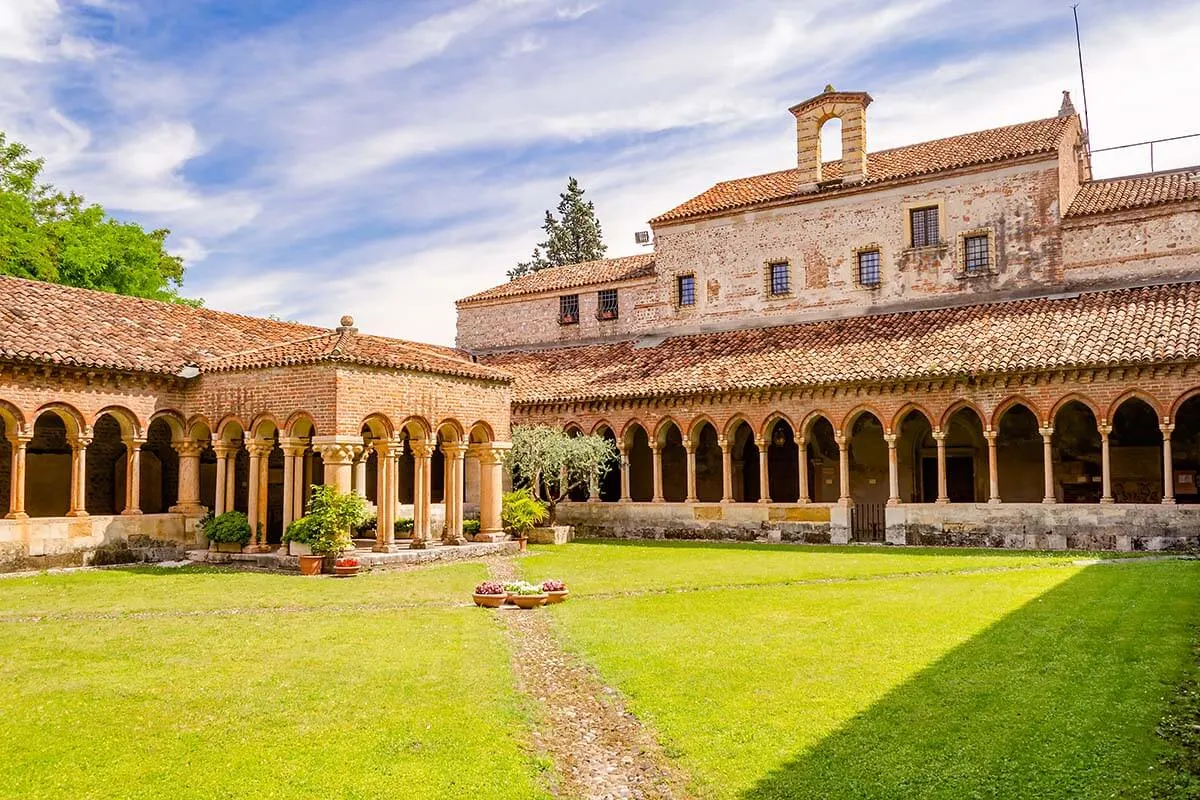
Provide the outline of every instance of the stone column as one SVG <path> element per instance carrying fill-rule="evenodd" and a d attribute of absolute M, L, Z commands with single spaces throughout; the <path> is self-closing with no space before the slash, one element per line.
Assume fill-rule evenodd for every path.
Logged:
<path fill-rule="evenodd" d="M 1001 503 L 999 488 L 997 440 L 998 432 L 994 430 L 988 429 L 984 433 L 988 443 L 989 487 L 989 496 L 988 503 L 993 504 Z"/>
<path fill-rule="evenodd" d="M 216 458 L 216 475 L 214 497 L 214 516 L 219 516 L 227 511 L 226 484 L 226 478 L 227 460 L 230 448 L 226 443 L 218 441 L 213 443 L 212 447 Z"/>
<path fill-rule="evenodd" d="M 81 435 L 71 442 L 72 454 L 70 499 L 70 507 L 67 516 L 72 517 L 80 517 L 89 516 L 86 507 L 86 489 L 87 485 L 86 460 L 87 447 L 93 441 L 90 436 Z"/>
<path fill-rule="evenodd" d="M 629 453 L 627 449 L 620 450 L 620 473 L 621 495 L 618 502 L 625 503 L 631 502 L 630 475 L 630 464 Z"/>
<path fill-rule="evenodd" d="M 849 441 L 843 434 L 835 434 L 835 440 L 839 449 L 839 496 L 838 503 L 844 506 L 849 506 L 852 502 L 850 487 L 849 452 Z"/>
<path fill-rule="evenodd" d="M 797 438 L 798 454 L 798 471 L 799 489 L 798 502 L 802 504 L 811 502 L 809 481 L 807 440 L 803 438 Z"/>
<path fill-rule="evenodd" d="M 657 503 L 664 503 L 661 446 L 656 442 L 651 446 L 652 460 L 653 484 L 653 493 L 652 502 Z"/>
<path fill-rule="evenodd" d="M 425 549 L 431 537 L 430 522 L 431 480 L 431 465 L 432 447 L 430 442 L 419 440 L 410 440 L 410 447 L 414 456 L 414 527 L 410 549 Z"/>
<path fill-rule="evenodd" d="M 259 527 L 260 523 L 265 526 L 265 521 L 261 516 L 260 499 L 265 493 L 265 488 L 262 484 L 262 466 L 266 456 L 269 452 L 269 443 L 257 441 L 247 442 L 247 448 L 249 455 L 249 476 L 247 514 L 251 532 L 250 544 L 248 549 L 255 549 L 259 544 Z M 265 544 L 265 529 L 262 538 Z"/>
<path fill-rule="evenodd" d="M 367 499 L 366 475 L 366 468 L 370 450 L 365 447 L 356 454 L 353 467 L 353 490 L 357 495 L 365 500 Z M 377 473 L 381 468 L 378 455 L 377 457 Z"/>
<path fill-rule="evenodd" d="M 686 457 L 687 491 L 685 501 L 691 503 L 698 502 L 696 482 L 696 446 L 691 442 L 686 440 L 685 444 Z"/>
<path fill-rule="evenodd" d="M 463 522 L 463 495 L 465 472 L 465 454 L 468 446 L 459 443 L 442 443 L 442 449 L 446 458 L 447 472 L 445 499 L 447 520 L 442 543 L 450 545 L 462 545 L 466 543 L 462 530 Z"/>
<path fill-rule="evenodd" d="M 18 434 L 9 438 L 12 448 L 12 458 L 10 500 L 10 507 L 6 519 L 28 519 L 25 509 L 26 475 L 26 455 L 28 443 L 33 439 L 32 435 Z"/>
<path fill-rule="evenodd" d="M 1044 426 L 1040 430 L 1043 440 L 1044 497 L 1042 502 L 1048 504 L 1057 503 L 1054 487 L 1053 460 L 1052 438 L 1054 430 L 1052 426 Z"/>
<path fill-rule="evenodd" d="M 899 505 L 901 501 L 899 490 L 897 443 L 898 435 L 894 433 L 887 433 L 884 437 L 887 444 L 888 452 L 889 484 L 889 497 L 886 505 L 893 506 Z"/>
<path fill-rule="evenodd" d="M 202 515 L 204 510 L 200 502 L 200 459 L 202 448 L 197 441 L 186 439 L 171 443 L 178 456 L 179 460 L 178 495 L 177 504 L 168 510 L 188 515 Z"/>
<path fill-rule="evenodd" d="M 726 437 L 718 437 L 718 443 L 722 456 L 722 482 L 723 480 L 722 499 L 722 503 L 730 503 L 734 502 L 732 483 L 732 444 Z"/>
<path fill-rule="evenodd" d="M 503 490 L 503 469 L 504 451 L 511 447 L 511 443 L 503 442 L 478 447 L 475 454 L 480 466 L 480 533 L 475 541 L 487 542 L 502 541 L 504 537 L 503 523 L 501 517 L 501 506 Z"/>
<path fill-rule="evenodd" d="M 143 514 L 140 508 L 140 449 L 146 440 L 141 438 L 129 438 L 124 441 L 127 450 L 126 471 L 126 501 L 122 516 L 135 516 Z"/>
<path fill-rule="evenodd" d="M 1100 503 L 1111 504 L 1115 502 L 1111 490 L 1111 473 L 1109 436 L 1112 430 L 1112 425 L 1101 423 L 1098 427 L 1101 439 L 1102 473 L 1102 495 L 1100 499 Z"/>
<path fill-rule="evenodd" d="M 766 504 L 771 502 L 769 476 L 769 445 L 768 440 L 762 437 L 757 437 L 755 442 L 759 452 L 759 470 L 760 492 L 759 502 Z"/>
<path fill-rule="evenodd" d="M 1163 437 L 1163 473 L 1164 491 L 1162 503 L 1168 505 L 1175 504 L 1173 477 L 1173 464 L 1171 436 L 1175 426 L 1173 423 L 1162 422 L 1159 427 Z"/>
<path fill-rule="evenodd" d="M 937 468 L 937 495 L 936 502 L 940 504 L 946 504 L 950 502 L 947 485 L 946 450 L 945 440 L 948 434 L 944 431 L 932 431 L 936 446 Z"/>
<path fill-rule="evenodd" d="M 324 467 L 324 484 L 332 486 L 339 492 L 344 494 L 352 492 L 352 472 L 354 460 L 363 447 L 361 437 L 328 436 L 328 437 L 313 437 L 313 448 L 321 455 Z"/>

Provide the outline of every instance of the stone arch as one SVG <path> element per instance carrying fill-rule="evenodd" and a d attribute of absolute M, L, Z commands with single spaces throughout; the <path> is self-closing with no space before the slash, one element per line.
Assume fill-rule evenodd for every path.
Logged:
<path fill-rule="evenodd" d="M 83 415 L 73 406 L 64 402 L 55 401 L 39 407 L 30 420 L 31 429 L 35 426 L 40 418 L 47 413 L 51 413 L 57 416 L 65 426 L 68 437 L 75 438 L 88 428 L 84 421 Z"/>
<path fill-rule="evenodd" d="M 921 404 L 913 401 L 910 401 L 903 404 L 897 412 L 892 417 L 890 423 L 889 430 L 894 433 L 898 432 L 903 422 L 910 414 L 915 413 L 923 417 L 929 425 L 931 429 L 938 423 L 938 417 Z"/>
<path fill-rule="evenodd" d="M 1082 393 L 1078 392 L 1071 392 L 1059 398 L 1054 404 L 1047 419 L 1052 426 L 1061 410 L 1070 403 L 1074 402 L 1079 403 L 1089 409 L 1099 425 L 1104 418 L 1103 411 L 1100 405 Z"/>
<path fill-rule="evenodd" d="M 1119 408 L 1130 399 L 1136 399 L 1141 401 L 1151 408 L 1155 414 L 1156 418 L 1160 421 L 1164 418 L 1165 414 L 1164 408 L 1158 399 L 1148 393 L 1136 388 L 1132 388 L 1123 392 L 1109 405 L 1104 417 L 1111 425 Z"/>
<path fill-rule="evenodd" d="M 1024 395 L 1012 395 L 1002 400 L 996 407 L 991 416 L 990 427 L 998 432 L 1000 423 L 1005 414 L 1009 412 L 1014 406 L 1023 406 L 1027 412 L 1031 412 L 1041 425 L 1044 420 L 1039 405 Z"/>
<path fill-rule="evenodd" d="M 844 416 L 840 429 L 844 437 L 850 437 L 854 426 L 862 415 L 870 413 L 886 434 L 889 430 L 884 427 L 884 420 L 888 418 L 883 414 L 873 405 L 869 403 L 862 403 L 855 407 Z"/>

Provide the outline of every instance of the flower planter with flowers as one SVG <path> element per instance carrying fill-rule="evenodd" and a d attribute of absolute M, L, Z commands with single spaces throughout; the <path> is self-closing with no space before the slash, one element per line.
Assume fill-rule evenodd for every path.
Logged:
<path fill-rule="evenodd" d="M 344 557 L 335 559 L 334 568 L 334 574 L 338 577 L 351 577 L 357 575 L 360 569 L 359 561 L 355 558 L 349 557 Z"/>
<path fill-rule="evenodd" d="M 473 595 L 473 599 L 476 605 L 487 608 L 499 608 L 504 604 L 507 598 L 507 592 L 501 583 L 494 581 L 486 581 L 476 585 Z"/>
<path fill-rule="evenodd" d="M 547 603 L 554 604 L 563 602 L 568 598 L 569 594 L 566 584 L 561 581 L 551 579 L 543 581 L 540 588 L 546 593 L 548 598 Z"/>

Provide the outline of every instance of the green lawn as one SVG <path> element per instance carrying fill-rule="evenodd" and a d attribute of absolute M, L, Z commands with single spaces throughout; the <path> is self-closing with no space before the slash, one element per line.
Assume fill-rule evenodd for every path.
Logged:
<path fill-rule="evenodd" d="M 1078 555 L 958 550 L 591 542 L 536 549 L 518 565 L 527 578 L 559 577 L 571 582 L 573 600 L 549 612 L 567 646 L 591 662 L 653 729 L 701 798 L 1143 798 L 1166 746 L 1153 733 L 1175 688 L 1195 664 L 1191 647 L 1200 626 L 1200 562 L 1124 559 L 1098 564 L 1079 562 Z M 1 796 L 49 798 L 545 798 L 544 762 L 529 752 L 529 710 L 513 685 L 507 642 L 492 613 L 462 605 L 486 569 L 482 564 L 459 564 L 340 580 L 206 569 L 120 569 L 0 580 Z"/>
<path fill-rule="evenodd" d="M 676 756 L 702 798 L 1048 798 L 1143 797 L 1164 746 L 1153 733 L 1176 684 L 1192 664 L 1190 647 L 1200 622 L 1200 563 L 1126 561 L 1079 567 L 1064 559 L 1018 554 L 865 550 L 846 552 L 792 548 L 774 553 L 720 546 L 643 546 L 593 542 L 540 553 L 522 564 L 528 576 L 560 575 L 583 584 L 576 600 L 553 610 L 562 636 L 624 693 L 635 713 L 655 726 L 668 752 Z M 788 581 L 951 570 L 1005 564 L 1035 566 L 1015 571 L 912 576 L 787 585 Z M 697 591 L 589 597 L 587 593 L 658 586 L 687 587 Z"/>
<path fill-rule="evenodd" d="M 0 728 L 0 796 L 52 798 L 211 798 L 544 797 L 532 757 L 525 753 L 529 725 L 509 676 L 509 656 L 501 631 L 487 615 L 473 608 L 390 609 L 386 604 L 423 598 L 430 592 L 461 601 L 483 566 L 461 565 L 342 581 L 232 572 L 154 570 L 93 572 L 0 581 L 0 609 L 23 611 L 151 610 L 185 613 L 91 618 L 48 618 L 38 622 L 0 621 L 0 684 L 5 688 Z M 186 615 L 192 608 L 239 607 L 237 615 Z M 323 610 L 320 605 L 376 601 L 385 607 Z"/>

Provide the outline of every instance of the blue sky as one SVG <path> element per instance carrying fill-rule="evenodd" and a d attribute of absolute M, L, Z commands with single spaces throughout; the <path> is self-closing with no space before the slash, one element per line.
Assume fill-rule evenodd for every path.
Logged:
<path fill-rule="evenodd" d="M 795 159 L 790 105 L 833 85 L 872 93 L 867 142 L 872 150 L 1055 114 L 1064 88 L 1082 110 L 1069 4 L 948 0 L 454 0 L 0 0 L 0 128 L 47 158 L 49 177 L 126 218 L 174 231 L 168 244 L 188 261 L 185 291 L 218 309 L 279 316 L 330 326 L 348 312 L 365 331 L 441 343 L 453 342 L 455 299 L 504 280 L 504 272 L 539 240 L 541 218 L 571 174 L 578 177 L 597 206 L 612 256 L 638 252 L 632 236 L 650 218 L 721 180 L 792 166 Z M 1200 131 L 1195 54 L 1200 38 L 1195 3 L 1081 1 L 1093 147 Z M 1095 161 L 1101 175 L 1147 171 L 1146 154 L 1130 153 Z M 1200 140 L 1159 150 L 1158 168 L 1200 163 Z"/>

